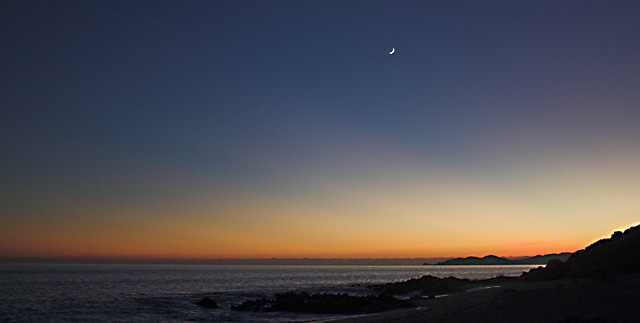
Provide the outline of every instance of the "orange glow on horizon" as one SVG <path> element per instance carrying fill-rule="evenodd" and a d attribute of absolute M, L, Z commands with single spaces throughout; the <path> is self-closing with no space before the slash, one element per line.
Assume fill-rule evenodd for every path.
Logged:
<path fill-rule="evenodd" d="M 124 231 L 106 227 L 59 227 L 52 231 L 50 226 L 44 225 L 34 230 L 34 226 L 13 227 L 9 234 L 1 238 L 0 257 L 30 258 L 155 259 L 246 259 L 269 258 L 416 258 L 482 256 L 492 254 L 499 256 L 533 256 L 539 254 L 566 252 L 573 252 L 586 246 L 564 242 L 539 244 L 522 243 L 522 247 L 515 243 L 500 245 L 501 241 L 491 241 L 483 240 L 484 244 L 469 240 L 448 240 L 443 244 L 429 243 L 416 237 L 405 238 L 400 234 L 395 234 L 384 240 L 374 238 L 362 232 L 335 234 L 333 241 L 322 238 L 325 233 L 320 230 L 312 232 L 287 232 L 273 228 L 263 228 L 261 232 L 254 228 L 251 235 L 246 235 L 248 228 L 243 231 L 244 238 L 237 236 L 238 232 L 229 231 L 211 235 L 209 230 L 192 226 L 176 227 L 170 222 L 143 231 L 133 224 L 130 230 Z"/>
<path fill-rule="evenodd" d="M 413 175 L 409 177 L 393 174 L 378 178 L 376 182 L 367 177 L 351 179 L 323 177 L 318 183 L 319 191 L 325 193 L 311 196 L 244 195 L 197 198 L 149 208 L 129 208 L 100 205 L 66 204 L 32 212 L 10 220 L 0 219 L 0 226 L 4 231 L 0 239 L 0 257 L 189 259 L 268 258 L 418 258 L 482 256 L 492 254 L 499 256 L 522 256 L 575 251 L 583 248 L 611 230 L 610 226 L 626 228 L 625 223 L 637 223 L 637 215 L 633 211 L 636 194 L 616 195 L 618 204 L 612 204 L 603 197 L 596 197 L 607 202 L 596 208 L 573 207 L 582 211 L 583 222 L 575 222 L 564 214 L 568 208 L 562 204 L 537 205 L 497 188 L 489 189 L 474 182 L 439 171 L 434 174 Z M 599 215 L 617 206 L 620 216 L 614 220 Z M 548 199 L 545 190 L 534 201 Z M 552 195 L 551 203 L 559 199 Z"/>

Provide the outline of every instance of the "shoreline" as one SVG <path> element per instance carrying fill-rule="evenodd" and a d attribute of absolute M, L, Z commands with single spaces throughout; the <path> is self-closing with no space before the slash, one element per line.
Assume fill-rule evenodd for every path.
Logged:
<path fill-rule="evenodd" d="M 415 300 L 417 307 L 413 309 L 400 309 L 386 312 L 336 319 L 327 322 L 341 323 L 386 322 L 401 321 L 405 323 L 422 322 L 625 322 L 634 322 L 640 315 L 640 292 L 640 274 L 618 275 L 603 281 L 583 279 L 566 279 L 537 282 L 528 282 L 516 281 L 503 283 L 498 287 L 452 294 L 434 299 Z"/>
<path fill-rule="evenodd" d="M 319 323 L 334 322 L 351 322 L 351 319 L 355 319 L 368 318 L 375 319 L 375 317 L 384 314 L 388 314 L 396 312 L 405 312 L 410 313 L 410 312 L 424 309 L 427 307 L 421 306 L 417 306 L 414 308 L 398 309 L 377 313 L 364 314 L 360 314 L 339 318 L 327 319 L 329 320 L 313 321 Z M 494 288 L 499 288 L 502 286 L 488 286 L 484 287 L 475 287 L 461 293 L 472 293 L 477 292 L 483 290 Z M 454 294 L 444 294 L 442 295 L 434 295 L 435 299 L 448 297 Z M 421 300 L 415 301 L 417 305 L 427 300 L 425 299 Z"/>

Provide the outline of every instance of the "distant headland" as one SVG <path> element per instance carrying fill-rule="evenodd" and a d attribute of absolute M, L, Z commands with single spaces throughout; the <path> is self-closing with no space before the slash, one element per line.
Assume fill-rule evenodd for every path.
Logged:
<path fill-rule="evenodd" d="M 488 255 L 482 258 L 478 257 L 455 258 L 436 263 L 436 265 L 528 265 L 545 264 L 552 259 L 557 259 L 561 261 L 567 260 L 571 255 L 571 253 L 566 252 L 564 253 L 559 253 L 543 255 L 539 255 L 531 257 L 526 257 L 514 259 L 510 259 L 493 255 Z M 429 265 L 429 263 L 424 263 L 424 265 Z"/>

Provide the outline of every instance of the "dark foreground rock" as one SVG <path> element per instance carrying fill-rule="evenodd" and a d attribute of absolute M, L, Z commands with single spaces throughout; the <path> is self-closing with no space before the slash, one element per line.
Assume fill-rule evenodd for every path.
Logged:
<path fill-rule="evenodd" d="M 416 307 L 414 303 L 408 300 L 399 300 L 394 297 L 386 295 L 376 296 L 351 296 L 347 294 L 310 294 L 306 292 L 297 293 L 291 292 L 276 294 L 276 299 L 268 299 L 266 298 L 243 302 L 240 306 L 231 306 L 231 310 L 242 311 L 269 312 L 278 311 L 328 314 L 365 314 L 376 313 L 395 309 Z"/>
<path fill-rule="evenodd" d="M 194 304 L 207 308 L 214 308 L 212 309 L 219 308 L 219 307 L 216 301 L 208 297 L 204 297 L 206 298 L 203 298 L 199 301 Z"/>
<path fill-rule="evenodd" d="M 460 292 L 464 291 L 463 286 L 467 285 L 471 282 L 467 279 L 460 279 L 451 277 L 445 278 L 440 278 L 429 275 L 416 279 L 411 279 L 407 281 L 367 286 L 382 295 L 401 295 L 419 291 L 422 296 L 427 296 L 447 294 Z"/>
<path fill-rule="evenodd" d="M 455 294 L 430 300 L 426 299 L 414 301 L 419 308 L 405 311 L 401 310 L 379 313 L 374 315 L 353 317 L 335 322 L 379 323 L 393 322 L 410 323 L 476 323 L 480 322 L 555 323 L 606 323 L 639 322 L 640 312 L 640 274 L 627 274 L 601 282 L 589 279 L 572 279 L 531 282 L 512 280 L 500 287 L 483 289 L 472 292 Z"/>
<path fill-rule="evenodd" d="M 471 288 L 485 286 L 497 285 L 509 282 L 517 281 L 519 277 L 509 277 L 501 276 L 489 279 L 479 280 L 458 279 L 453 277 L 441 278 L 429 275 L 426 275 L 420 278 L 415 278 L 405 281 L 385 284 L 371 285 L 366 287 L 383 295 L 404 295 L 411 294 L 424 296 L 431 300 L 437 295 L 453 294 L 466 291 Z"/>

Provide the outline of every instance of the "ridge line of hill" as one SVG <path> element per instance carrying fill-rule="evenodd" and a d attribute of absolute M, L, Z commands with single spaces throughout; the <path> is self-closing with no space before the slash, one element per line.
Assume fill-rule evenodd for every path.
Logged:
<path fill-rule="evenodd" d="M 472 256 L 471 257 L 450 259 L 442 262 L 439 262 L 435 265 L 526 265 L 545 264 L 552 259 L 557 259 L 561 261 L 566 261 L 573 253 L 565 252 L 563 253 L 556 253 L 543 255 L 539 255 L 517 259 L 510 259 L 493 255 L 488 255 L 481 258 Z"/>

